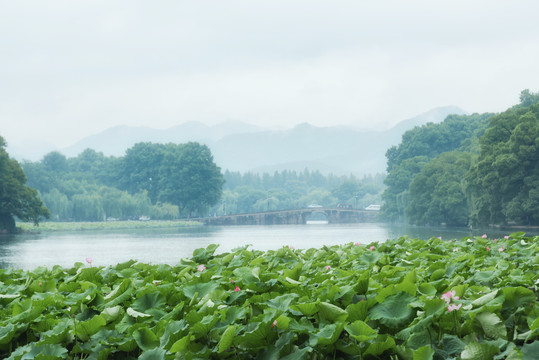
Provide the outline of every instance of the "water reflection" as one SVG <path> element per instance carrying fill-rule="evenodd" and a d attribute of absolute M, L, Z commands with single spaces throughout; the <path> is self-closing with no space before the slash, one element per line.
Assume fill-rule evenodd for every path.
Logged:
<path fill-rule="evenodd" d="M 32 269 L 38 266 L 51 267 L 55 265 L 70 267 L 76 262 L 83 262 L 86 257 L 93 258 L 93 265 L 102 266 L 111 265 L 132 259 L 155 264 L 162 263 L 175 264 L 182 258 L 190 257 L 196 248 L 205 247 L 213 243 L 220 244 L 218 252 L 226 252 L 238 247 L 250 244 L 254 249 L 265 250 L 276 249 L 289 245 L 302 249 L 355 242 L 366 244 L 407 236 L 414 238 L 428 239 L 432 237 L 441 237 L 446 240 L 484 234 L 485 231 L 462 228 L 432 228 L 390 225 L 386 224 L 348 224 L 344 225 L 326 224 L 307 225 L 243 226 L 183 228 L 177 229 L 141 229 L 137 230 L 48 233 L 32 235 L 0 236 L 0 269 L 9 267 Z M 488 230 L 489 237 L 500 237 L 511 232 L 502 230 Z"/>

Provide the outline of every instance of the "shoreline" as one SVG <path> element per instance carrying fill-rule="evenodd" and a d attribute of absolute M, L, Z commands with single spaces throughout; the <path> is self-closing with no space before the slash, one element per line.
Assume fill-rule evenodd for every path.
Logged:
<path fill-rule="evenodd" d="M 18 234 L 32 234 L 44 232 L 75 231 L 88 231 L 111 230 L 142 229 L 148 229 L 184 227 L 194 227 L 203 226 L 203 224 L 197 221 L 181 220 L 160 220 L 134 221 L 128 220 L 126 221 L 92 222 L 41 222 L 37 227 L 33 223 L 21 222 L 16 223 Z"/>

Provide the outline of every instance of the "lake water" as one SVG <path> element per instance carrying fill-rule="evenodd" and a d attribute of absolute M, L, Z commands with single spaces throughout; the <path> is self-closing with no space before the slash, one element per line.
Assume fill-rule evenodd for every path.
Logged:
<path fill-rule="evenodd" d="M 250 244 L 252 249 L 267 250 L 290 246 L 301 249 L 358 242 L 365 244 L 381 242 L 407 235 L 414 238 L 428 239 L 441 236 L 443 240 L 458 239 L 472 235 L 480 235 L 487 231 L 489 237 L 500 237 L 511 232 L 498 230 L 476 230 L 472 232 L 468 229 L 415 227 L 368 223 L 339 225 L 335 224 L 299 225 L 203 227 L 192 228 L 113 231 L 52 232 L 28 235 L 0 236 L 0 268 L 12 268 L 31 269 L 41 266 L 51 267 L 55 265 L 70 267 L 76 262 L 85 262 L 86 257 L 93 258 L 93 265 L 100 266 L 112 265 L 132 259 L 153 264 L 165 263 L 174 265 L 182 258 L 189 258 L 195 249 L 207 246 L 214 243 L 220 245 L 217 252 L 226 252 L 238 247 Z"/>

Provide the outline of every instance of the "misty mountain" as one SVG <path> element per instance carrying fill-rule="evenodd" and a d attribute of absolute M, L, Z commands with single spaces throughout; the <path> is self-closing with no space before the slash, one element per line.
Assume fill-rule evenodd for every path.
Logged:
<path fill-rule="evenodd" d="M 211 143 L 231 134 L 236 134 L 238 133 L 247 134 L 264 130 L 264 128 L 249 124 L 233 121 L 228 121 L 213 126 L 209 126 L 202 123 L 193 121 L 184 123 L 164 130 L 145 127 L 116 126 L 94 135 L 89 136 L 68 147 L 61 150 L 63 154 L 69 157 L 76 156 L 85 149 L 90 148 L 102 152 L 106 155 L 119 156 L 123 156 L 126 150 L 139 142 L 167 143 L 171 142 L 176 143 L 183 143 L 191 141 L 195 141 L 203 143 Z"/>
<path fill-rule="evenodd" d="M 72 146 L 60 151 L 67 156 L 75 156 L 86 148 L 91 148 L 102 152 L 106 155 L 122 156 L 128 148 L 139 142 L 165 143 L 169 142 L 180 143 L 195 141 L 209 145 L 218 167 L 234 171 L 272 172 L 286 170 L 303 170 L 307 168 L 325 173 L 344 174 L 354 173 L 358 175 L 385 172 L 386 168 L 385 153 L 389 147 L 400 143 L 401 137 L 405 131 L 430 122 L 437 123 L 443 121 L 448 114 L 465 114 L 463 110 L 457 107 L 441 107 L 400 122 L 390 129 L 384 130 L 367 130 L 344 126 L 319 127 L 304 123 L 287 130 L 271 130 L 239 122 L 226 122 L 212 127 L 198 122 L 189 122 L 164 130 L 142 127 L 117 126 L 83 139 Z"/>

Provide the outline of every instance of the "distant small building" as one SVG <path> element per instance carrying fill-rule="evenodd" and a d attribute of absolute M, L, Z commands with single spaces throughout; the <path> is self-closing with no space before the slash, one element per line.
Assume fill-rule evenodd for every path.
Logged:
<path fill-rule="evenodd" d="M 381 205 L 372 204 L 368 206 L 364 209 L 366 210 L 375 211 L 379 211 L 381 206 Z"/>

